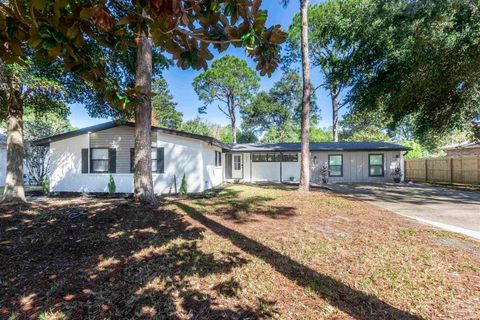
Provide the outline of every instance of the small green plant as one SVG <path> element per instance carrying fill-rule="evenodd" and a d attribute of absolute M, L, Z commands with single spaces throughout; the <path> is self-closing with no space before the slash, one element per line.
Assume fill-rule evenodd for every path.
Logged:
<path fill-rule="evenodd" d="M 181 182 L 180 191 L 180 195 L 186 195 L 187 193 L 187 186 L 186 175 L 184 174 Z"/>
<path fill-rule="evenodd" d="M 108 183 L 108 190 L 109 194 L 114 194 L 116 191 L 116 185 L 113 177 L 110 173 Z"/>
<path fill-rule="evenodd" d="M 50 187 L 49 180 L 46 176 L 42 181 L 42 190 L 45 195 L 48 195 L 50 191 Z"/>

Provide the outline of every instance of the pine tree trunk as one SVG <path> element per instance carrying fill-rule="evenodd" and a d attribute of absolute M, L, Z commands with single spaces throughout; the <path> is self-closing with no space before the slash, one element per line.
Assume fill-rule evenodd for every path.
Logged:
<path fill-rule="evenodd" d="M 232 133 L 232 139 L 234 144 L 237 143 L 237 136 L 236 127 L 236 123 L 235 119 L 232 119 L 231 123 Z"/>
<path fill-rule="evenodd" d="M 310 108 L 311 110 L 310 101 L 311 92 L 310 81 L 310 67 L 308 41 L 308 0 L 300 0 L 301 8 L 301 37 L 302 59 L 303 85 L 302 110 L 301 115 L 301 169 L 300 176 L 299 191 L 309 191 L 310 183 L 310 154 L 309 141 L 310 119 Z"/>
<path fill-rule="evenodd" d="M 136 68 L 136 87 L 139 91 L 139 96 L 135 111 L 135 143 L 134 166 L 134 197 L 137 202 L 152 204 L 156 204 L 156 199 L 153 187 L 151 149 L 151 126 L 152 114 L 151 99 L 150 95 L 152 78 L 152 41 L 150 36 L 143 31 L 138 40 Z"/>
<path fill-rule="evenodd" d="M 339 93 L 338 88 L 335 87 L 331 88 L 332 109 L 332 132 L 333 140 L 334 142 L 338 142 L 339 137 L 338 120 L 338 111 L 339 107 L 338 98 Z"/>
<path fill-rule="evenodd" d="M 4 195 L 2 201 L 5 202 L 26 202 L 23 181 L 23 158 L 24 154 L 23 131 L 23 102 L 21 98 L 20 85 L 14 74 L 12 76 L 8 101 L 7 134 L 7 162 L 5 186 Z"/>
<path fill-rule="evenodd" d="M 230 101 L 229 104 L 228 108 L 231 122 L 232 138 L 234 144 L 237 143 L 236 121 L 235 106 L 235 98 L 236 97 L 232 96 L 229 101 Z"/>

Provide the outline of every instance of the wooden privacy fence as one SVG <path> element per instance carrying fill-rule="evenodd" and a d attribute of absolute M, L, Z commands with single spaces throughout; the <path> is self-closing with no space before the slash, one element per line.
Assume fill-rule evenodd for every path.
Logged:
<path fill-rule="evenodd" d="M 480 155 L 465 155 L 467 156 L 462 156 L 435 158 L 409 159 L 405 161 L 405 176 L 406 180 L 422 181 L 429 182 L 455 183 L 462 184 L 473 184 L 480 185 Z"/>

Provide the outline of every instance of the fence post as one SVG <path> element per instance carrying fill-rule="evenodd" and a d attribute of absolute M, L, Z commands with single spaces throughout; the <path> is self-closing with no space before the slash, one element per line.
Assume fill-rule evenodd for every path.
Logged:
<path fill-rule="evenodd" d="M 428 159 L 426 159 L 424 160 L 425 172 L 425 182 L 428 182 Z"/>
<path fill-rule="evenodd" d="M 454 174 L 453 165 L 453 158 L 451 157 L 449 158 L 450 174 L 450 184 L 453 184 L 453 176 L 454 178 L 453 172 Z"/>
<path fill-rule="evenodd" d="M 478 154 L 477 157 L 477 184 L 480 184 L 480 154 Z"/>

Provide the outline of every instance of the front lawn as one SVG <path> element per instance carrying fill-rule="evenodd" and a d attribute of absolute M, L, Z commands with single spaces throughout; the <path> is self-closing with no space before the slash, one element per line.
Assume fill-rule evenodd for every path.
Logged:
<path fill-rule="evenodd" d="M 84 197 L 58 198 L 38 200 L 26 207 L 0 206 L 0 318 L 81 319 L 248 319 L 268 318 L 291 319 L 349 318 L 360 319 L 421 319 L 475 319 L 480 317 L 480 243 L 457 235 L 432 229 L 360 201 L 318 191 L 303 195 L 288 187 L 232 185 L 216 193 L 185 199 L 164 197 L 157 208 L 148 208 L 134 204 L 128 199 Z"/>

